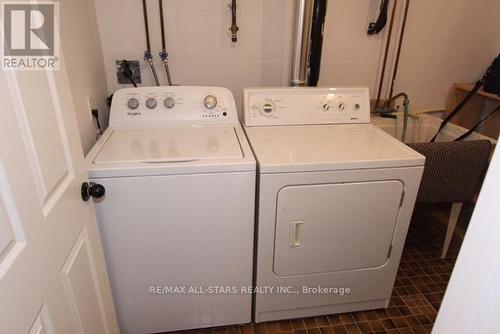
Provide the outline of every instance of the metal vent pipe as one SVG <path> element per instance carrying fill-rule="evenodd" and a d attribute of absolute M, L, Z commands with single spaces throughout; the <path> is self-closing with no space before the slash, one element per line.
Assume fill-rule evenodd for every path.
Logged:
<path fill-rule="evenodd" d="M 290 86 L 306 86 L 308 77 L 308 73 L 312 24 L 314 4 L 314 0 L 297 0 L 296 10 L 295 37 L 294 37 L 292 53 L 292 62 Z"/>

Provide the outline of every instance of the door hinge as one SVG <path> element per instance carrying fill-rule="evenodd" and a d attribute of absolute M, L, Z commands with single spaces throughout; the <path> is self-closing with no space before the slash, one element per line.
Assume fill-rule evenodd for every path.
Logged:
<path fill-rule="evenodd" d="M 388 251 L 388 255 L 387 258 L 390 258 L 392 251 L 393 245 L 391 244 Z"/>
<path fill-rule="evenodd" d="M 400 207 L 402 207 L 405 195 L 405 194 L 404 190 L 401 195 L 399 206 Z"/>

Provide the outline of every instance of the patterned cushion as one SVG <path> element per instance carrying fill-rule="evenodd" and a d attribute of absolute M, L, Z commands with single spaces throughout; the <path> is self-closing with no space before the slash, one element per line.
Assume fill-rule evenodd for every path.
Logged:
<path fill-rule="evenodd" d="M 417 200 L 421 202 L 463 202 L 471 200 L 478 189 L 481 183 L 488 166 L 492 145 L 488 140 L 472 140 L 468 141 L 421 143 L 407 144 L 413 149 L 424 155 L 426 159 L 425 167 Z"/>

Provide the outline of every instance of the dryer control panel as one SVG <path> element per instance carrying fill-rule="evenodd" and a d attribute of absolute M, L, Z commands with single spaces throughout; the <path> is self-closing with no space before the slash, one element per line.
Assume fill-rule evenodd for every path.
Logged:
<path fill-rule="evenodd" d="M 343 88 L 291 88 L 250 88 L 244 90 L 244 125 L 249 126 L 327 124 L 358 123 L 370 123 L 370 100 L 368 88 L 357 87 Z"/>
<path fill-rule="evenodd" d="M 161 86 L 157 87 L 149 87 L 127 88 L 119 90 L 113 96 L 110 114 L 110 127 L 159 126 L 184 122 L 208 124 L 234 124 L 238 122 L 238 117 L 233 94 L 228 89 L 220 87 L 169 86 Z"/>

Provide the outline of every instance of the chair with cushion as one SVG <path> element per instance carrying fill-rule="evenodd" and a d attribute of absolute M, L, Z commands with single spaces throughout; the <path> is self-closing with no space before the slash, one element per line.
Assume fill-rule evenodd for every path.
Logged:
<path fill-rule="evenodd" d="M 471 201 L 479 188 L 481 184 L 489 163 L 492 145 L 488 140 L 465 140 L 461 141 L 420 143 L 407 144 L 412 148 L 426 157 L 425 167 L 417 199 L 418 202 L 431 203 L 452 203 L 449 220 L 441 257 L 445 258 L 464 202 Z"/>

